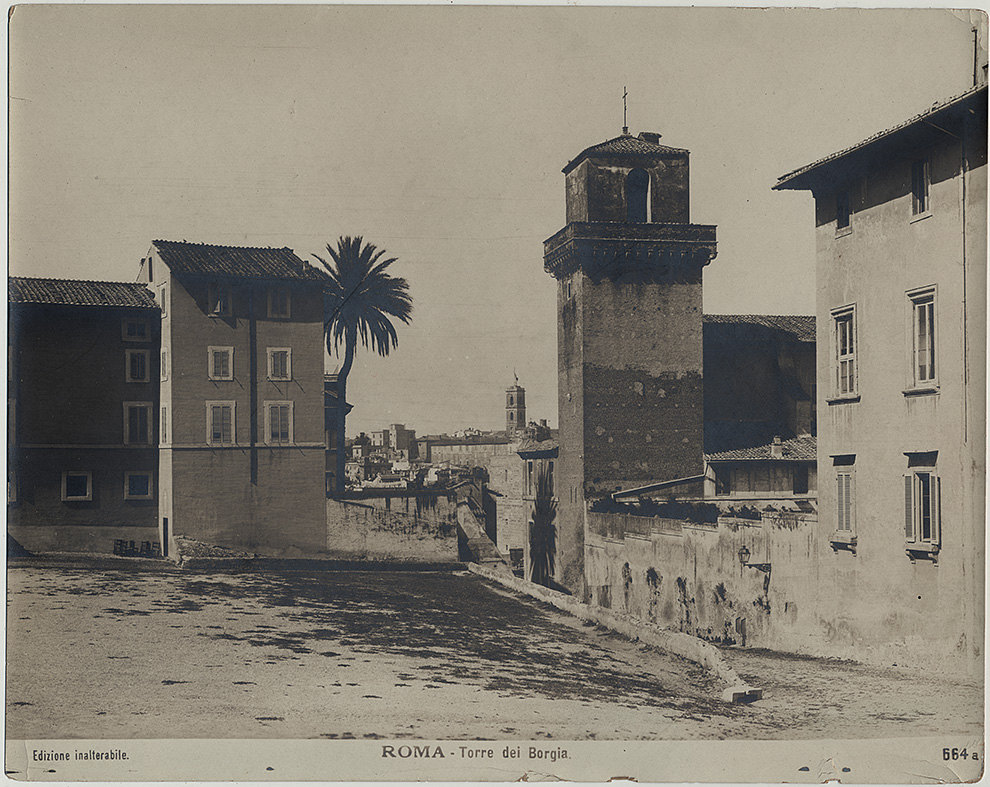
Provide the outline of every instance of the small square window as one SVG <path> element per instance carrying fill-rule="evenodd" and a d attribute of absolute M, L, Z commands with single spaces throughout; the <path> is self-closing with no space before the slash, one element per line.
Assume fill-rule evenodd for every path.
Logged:
<path fill-rule="evenodd" d="M 208 285 L 208 314 L 216 316 L 222 316 L 231 314 L 231 305 L 230 300 L 231 296 L 230 285 L 223 283 L 213 282 Z"/>
<path fill-rule="evenodd" d="M 126 381 L 143 383 L 149 381 L 149 366 L 150 350 L 125 350 L 126 364 Z"/>
<path fill-rule="evenodd" d="M 268 292 L 268 317 L 275 319 L 286 319 L 290 318 L 291 302 L 290 293 L 287 287 L 271 287 Z"/>
<path fill-rule="evenodd" d="M 268 348 L 268 375 L 270 380 L 279 381 L 288 381 L 292 379 L 291 372 L 291 349 L 287 348 Z"/>
<path fill-rule="evenodd" d="M 125 472 L 124 489 L 124 500 L 149 500 L 153 498 L 153 482 L 151 473 L 145 472 Z"/>
<path fill-rule="evenodd" d="M 92 476 L 91 472 L 78 471 L 67 471 L 62 473 L 62 500 L 66 502 L 83 501 L 92 501 Z"/>
<path fill-rule="evenodd" d="M 209 379 L 219 381 L 234 379 L 233 366 L 234 347 L 211 347 L 208 348 L 208 375 Z"/>
<path fill-rule="evenodd" d="M 126 341 L 140 341 L 138 342 L 148 341 L 148 322 L 144 320 L 124 319 L 122 326 L 122 338 Z"/>

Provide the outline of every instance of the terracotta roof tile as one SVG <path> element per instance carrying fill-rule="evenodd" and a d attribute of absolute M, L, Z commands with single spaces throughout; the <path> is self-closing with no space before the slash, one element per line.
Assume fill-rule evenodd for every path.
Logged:
<path fill-rule="evenodd" d="M 652 156 L 675 154 L 688 154 L 687 150 L 667 146 L 645 140 L 640 137 L 625 134 L 587 148 L 567 164 L 562 171 L 566 174 L 572 170 L 584 159 L 590 157 L 604 155 Z"/>
<path fill-rule="evenodd" d="M 143 283 L 72 280 L 20 277 L 9 277 L 8 282 L 8 299 L 10 304 L 40 304 L 74 306 L 127 307 L 154 309 L 158 308 L 153 295 Z"/>
<path fill-rule="evenodd" d="M 196 243 L 155 240 L 153 244 L 164 263 L 175 273 L 304 281 L 318 281 L 324 278 L 321 272 L 301 259 L 289 248 L 275 248 L 222 246 Z"/>

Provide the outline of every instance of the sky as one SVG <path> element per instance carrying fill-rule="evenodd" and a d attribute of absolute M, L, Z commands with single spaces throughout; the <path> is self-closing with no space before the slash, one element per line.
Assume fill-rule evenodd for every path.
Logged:
<path fill-rule="evenodd" d="M 413 322 L 399 327 L 399 348 L 385 359 L 360 351 L 348 382 L 348 435 L 401 423 L 421 434 L 504 427 L 504 392 L 516 376 L 527 391 L 528 418 L 557 422 L 555 282 L 542 270 L 543 241 L 564 226 L 564 165 L 584 149 L 622 133 L 622 89 L 627 89 L 629 131 L 658 131 L 662 143 L 691 150 L 691 221 L 717 225 L 718 257 L 705 269 L 704 302 L 706 313 L 813 314 L 815 306 L 813 204 L 809 193 L 770 190 L 779 176 L 896 124 L 972 86 L 973 23 L 966 13 L 942 9 L 876 10 L 423 6 L 164 6 L 20 5 L 10 19 L 9 271 L 11 275 L 130 281 L 154 239 L 290 248 L 309 262 L 342 235 L 359 235 L 398 258 L 391 271 L 408 280 L 414 304 Z"/>

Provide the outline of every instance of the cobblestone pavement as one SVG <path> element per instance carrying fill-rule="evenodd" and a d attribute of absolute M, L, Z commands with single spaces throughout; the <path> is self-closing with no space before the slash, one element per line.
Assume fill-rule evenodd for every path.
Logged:
<path fill-rule="evenodd" d="M 86 738 L 235 738 L 596 740 L 902 736 L 930 734 L 951 723 L 956 731 L 980 730 L 983 697 L 974 684 L 929 681 L 921 690 L 901 674 L 850 663 L 788 657 L 753 650 L 726 653 L 736 669 L 768 692 L 764 701 L 751 706 L 728 706 L 718 699 L 719 688 L 699 666 L 593 627 L 532 600 L 520 598 L 468 574 L 391 572 L 192 573 L 134 561 L 109 569 L 50 563 L 13 565 L 8 572 L 7 736 L 11 739 Z"/>

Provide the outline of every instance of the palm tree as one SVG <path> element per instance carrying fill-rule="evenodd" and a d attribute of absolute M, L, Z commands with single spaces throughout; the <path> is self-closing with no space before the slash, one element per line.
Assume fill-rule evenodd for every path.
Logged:
<path fill-rule="evenodd" d="M 406 279 L 391 276 L 386 270 L 397 258 L 382 259 L 387 253 L 359 237 L 341 236 L 335 248 L 328 243 L 326 249 L 333 263 L 313 254 L 326 270 L 324 309 L 324 327 L 327 351 L 339 355 L 343 345 L 343 362 L 337 373 L 337 434 L 338 438 L 336 478 L 336 492 L 343 492 L 346 484 L 344 443 L 346 408 L 346 384 L 358 342 L 385 357 L 397 346 L 398 338 L 390 316 L 408 324 L 413 310 Z"/>
<path fill-rule="evenodd" d="M 550 588 L 554 570 L 556 545 L 556 528 L 554 521 L 556 514 L 556 502 L 553 497 L 548 469 L 543 465 L 537 473 L 534 505 L 529 535 L 530 547 L 531 581 Z"/>

